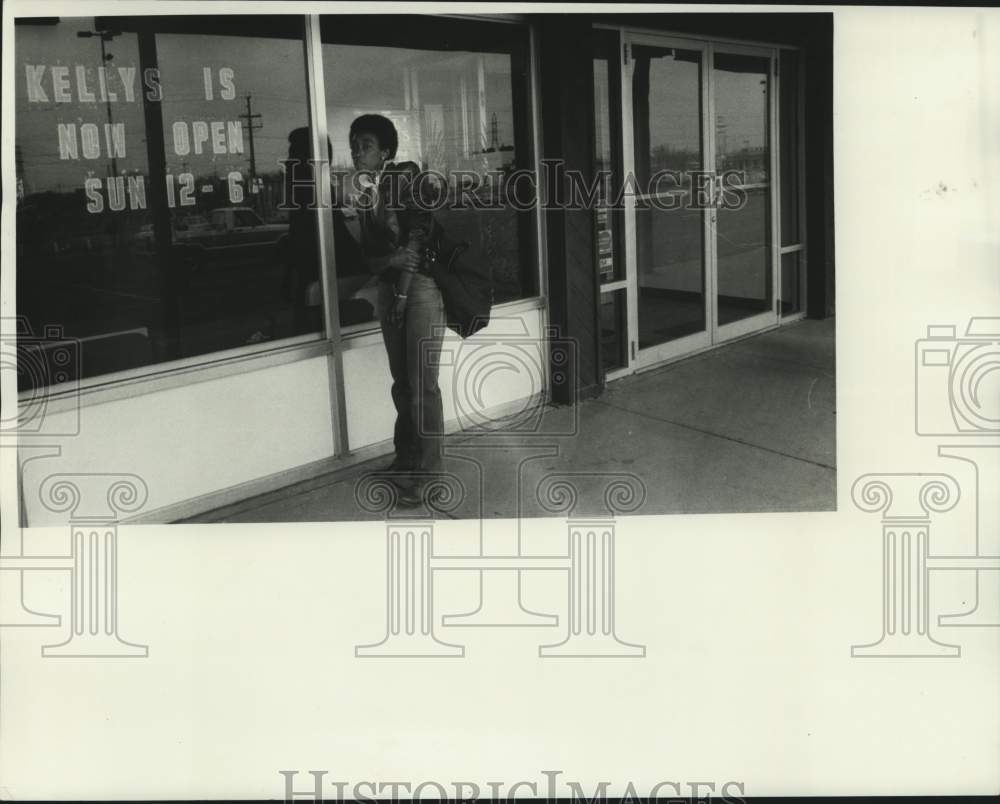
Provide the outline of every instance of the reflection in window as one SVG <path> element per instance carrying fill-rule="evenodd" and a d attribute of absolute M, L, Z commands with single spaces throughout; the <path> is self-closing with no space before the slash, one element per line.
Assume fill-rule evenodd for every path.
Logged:
<path fill-rule="evenodd" d="M 716 171 L 736 170 L 744 173 L 746 184 L 757 184 L 769 181 L 769 115 L 768 88 L 769 60 L 763 57 L 716 53 L 713 65 L 715 100 Z"/>
<path fill-rule="evenodd" d="M 717 232 L 717 288 L 718 322 L 721 326 L 772 310 L 774 290 L 772 286 L 770 161 L 771 155 L 769 128 L 769 87 L 770 59 L 763 57 L 718 52 L 714 55 L 713 76 L 715 97 L 716 171 L 740 171 L 747 186 L 745 202 L 737 209 L 721 208 L 718 213 Z"/>
<path fill-rule="evenodd" d="M 640 187 L 650 186 L 652 175 L 664 170 L 681 172 L 681 183 L 662 182 L 662 188 L 677 192 L 677 197 L 658 204 L 637 203 L 635 222 L 637 285 L 638 348 L 645 349 L 703 331 L 708 326 L 705 314 L 706 272 L 703 213 L 692 201 L 697 186 L 691 173 L 704 167 L 704 150 L 702 141 L 701 52 L 633 44 L 632 100 L 634 159 Z"/>
<path fill-rule="evenodd" d="M 347 175 L 343 183 L 350 189 L 352 164 L 348 138 L 351 121 L 366 112 L 383 115 L 393 122 L 400 138 L 395 162 L 413 161 L 424 170 L 438 172 L 447 178 L 449 198 L 463 197 L 465 210 L 451 203 L 433 214 L 450 238 L 470 244 L 465 259 L 491 265 L 497 303 L 531 295 L 534 260 L 531 242 L 532 222 L 530 214 L 503 203 L 500 209 L 476 209 L 475 196 L 481 206 L 500 206 L 502 177 L 532 164 L 526 141 L 527 105 L 524 90 L 526 71 L 523 55 L 513 52 L 477 52 L 466 37 L 449 38 L 439 34 L 435 37 L 407 37 L 418 47 L 361 45 L 328 42 L 322 48 L 333 174 Z M 338 286 L 343 297 L 345 289 L 351 294 L 349 315 L 341 315 L 343 327 L 374 324 L 378 280 L 363 277 L 345 284 L 346 275 L 358 274 L 338 259 Z M 326 42 L 328 30 L 344 31 L 339 18 L 323 30 Z M 451 50 L 448 41 L 460 42 L 469 50 Z M 355 232 L 348 209 L 345 231 Z M 527 197 L 523 189 L 517 198 Z"/>
<path fill-rule="evenodd" d="M 231 18 L 229 29 L 244 31 L 239 35 L 193 33 L 204 28 L 175 17 L 161 23 L 154 17 L 139 22 L 102 18 L 19 20 L 16 29 L 15 133 L 17 172 L 18 309 L 36 333 L 53 324 L 80 342 L 80 362 L 65 379 L 75 379 L 284 338 L 314 328 L 297 321 L 287 258 L 289 219 L 280 209 L 283 176 L 278 160 L 287 157 L 289 131 L 308 122 L 301 28 L 283 38 L 270 27 L 266 37 L 250 35 L 266 26 L 250 18 Z"/>
<path fill-rule="evenodd" d="M 721 208 L 718 213 L 717 242 L 718 277 L 717 282 L 718 306 L 718 320 L 720 326 L 771 310 L 773 297 L 772 278 L 770 197 L 768 187 L 760 187 L 746 191 L 746 203 L 738 209 Z"/>
<path fill-rule="evenodd" d="M 667 170 L 686 172 L 703 169 L 701 133 L 701 54 L 696 51 L 638 45 L 632 45 L 634 64 L 632 85 L 633 113 L 636 120 L 644 121 L 644 125 L 634 130 L 634 152 L 636 176 L 640 188 L 649 188 L 651 175 Z"/>

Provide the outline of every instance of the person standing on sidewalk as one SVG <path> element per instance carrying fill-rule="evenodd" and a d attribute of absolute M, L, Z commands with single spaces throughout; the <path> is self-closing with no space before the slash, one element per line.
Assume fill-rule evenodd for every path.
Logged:
<path fill-rule="evenodd" d="M 391 393 L 396 412 L 394 435 L 395 458 L 388 468 L 396 475 L 400 503 L 408 506 L 421 503 L 428 475 L 440 469 L 443 410 L 436 357 L 440 350 L 446 319 L 442 295 L 433 278 L 421 272 L 422 256 L 405 237 L 390 204 L 390 176 L 398 146 L 398 134 L 392 122 L 382 115 L 366 114 L 355 119 L 351 124 L 349 137 L 352 157 L 361 184 L 366 186 L 359 207 L 362 251 L 370 271 L 379 276 L 378 313 L 392 380 Z M 405 273 L 407 281 L 399 281 Z"/>

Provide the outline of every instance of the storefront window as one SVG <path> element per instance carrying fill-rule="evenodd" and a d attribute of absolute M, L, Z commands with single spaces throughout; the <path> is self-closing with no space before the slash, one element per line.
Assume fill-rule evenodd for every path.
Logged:
<path fill-rule="evenodd" d="M 323 18 L 323 56 L 329 137 L 332 151 L 332 172 L 343 186 L 353 187 L 349 132 L 351 121 L 362 114 L 380 114 L 392 120 L 400 140 L 395 162 L 409 161 L 445 179 L 448 201 L 433 213 L 449 237 L 470 244 L 465 259 L 491 265 L 497 304 L 535 294 L 537 262 L 534 246 L 533 181 L 517 181 L 515 203 L 511 203 L 509 178 L 519 169 L 532 169 L 527 90 L 527 31 L 523 26 L 422 18 L 398 19 L 389 31 L 376 17 L 335 17 Z M 342 327 L 362 329 L 375 325 L 377 280 L 342 259 L 338 243 L 337 275 Z M 351 211 L 347 209 L 345 229 L 351 231 Z"/>
<path fill-rule="evenodd" d="M 79 379 L 317 332 L 323 316 L 310 316 L 304 305 L 303 275 L 318 274 L 314 265 L 295 265 L 288 214 L 281 209 L 283 175 L 279 161 L 288 156 L 290 132 L 309 125 L 301 17 L 89 18 L 18 19 L 15 33 L 16 63 L 15 137 L 17 186 L 17 307 L 36 334 L 53 325 L 80 344 L 80 360 L 63 379 Z M 304 248 L 307 262 L 316 250 Z"/>

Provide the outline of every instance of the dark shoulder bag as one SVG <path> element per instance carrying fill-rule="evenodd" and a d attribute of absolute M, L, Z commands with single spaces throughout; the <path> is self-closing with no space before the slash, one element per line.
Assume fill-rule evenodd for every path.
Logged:
<path fill-rule="evenodd" d="M 452 241 L 444 233 L 440 225 L 436 224 L 431 246 L 426 253 L 425 270 L 436 282 L 442 294 L 448 326 L 464 339 L 472 335 L 489 324 L 493 299 L 492 273 L 488 265 L 472 263 L 462 259 L 462 255 L 469 247 L 469 243 Z"/>

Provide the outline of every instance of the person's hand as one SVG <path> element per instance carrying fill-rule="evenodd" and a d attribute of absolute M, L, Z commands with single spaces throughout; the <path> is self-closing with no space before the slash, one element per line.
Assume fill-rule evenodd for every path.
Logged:
<path fill-rule="evenodd" d="M 393 326 L 398 328 L 403 325 L 405 318 L 405 313 L 407 298 L 406 296 L 397 294 L 395 297 L 389 312 L 389 323 Z"/>
<path fill-rule="evenodd" d="M 393 268 L 412 272 L 416 270 L 420 264 L 420 255 L 410 249 L 401 247 L 395 250 L 390 257 L 389 262 L 389 266 Z"/>
<path fill-rule="evenodd" d="M 431 276 L 437 259 L 436 253 L 432 250 L 427 250 L 424 255 L 419 264 L 417 270 L 420 274 Z"/>

